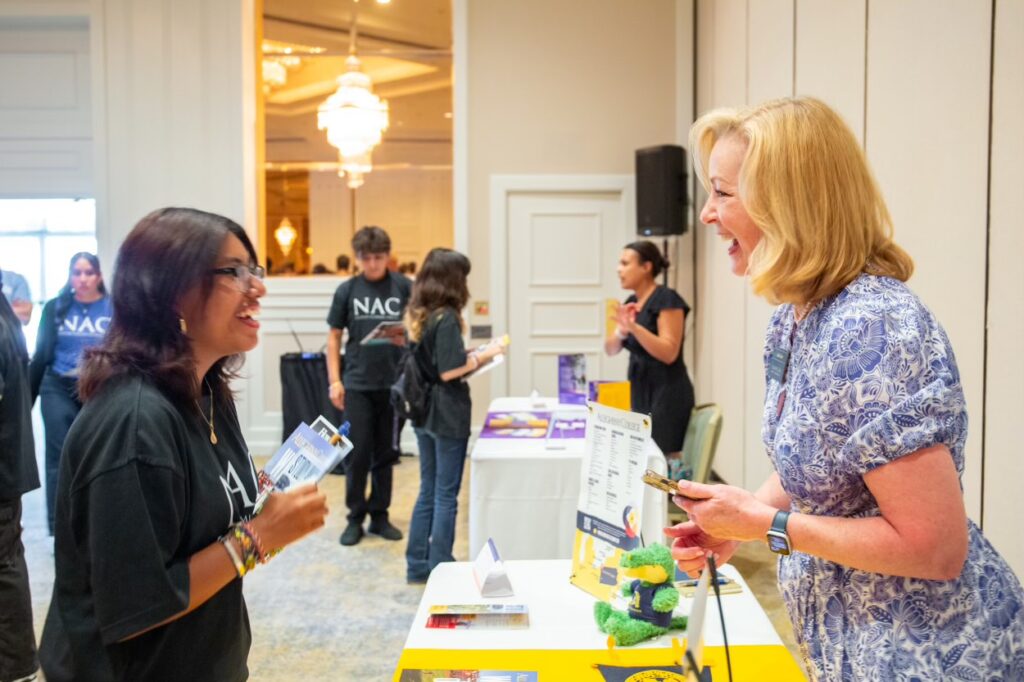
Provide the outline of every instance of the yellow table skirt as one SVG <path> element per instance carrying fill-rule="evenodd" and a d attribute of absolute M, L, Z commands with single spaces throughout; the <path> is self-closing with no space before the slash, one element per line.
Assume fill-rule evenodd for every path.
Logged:
<path fill-rule="evenodd" d="M 617 648 L 612 650 L 473 650 L 407 649 L 403 652 L 393 679 L 399 682 L 402 670 L 506 670 L 538 673 L 539 682 L 605 682 L 596 665 L 622 666 L 673 665 L 676 660 L 671 649 L 660 648 L 634 649 Z M 768 680 L 775 682 L 802 681 L 806 679 L 797 663 L 784 646 L 730 646 L 734 682 Z M 703 663 L 711 668 L 713 681 L 728 680 L 724 647 L 705 647 Z M 434 676 L 423 677 L 423 682 L 429 682 Z"/>

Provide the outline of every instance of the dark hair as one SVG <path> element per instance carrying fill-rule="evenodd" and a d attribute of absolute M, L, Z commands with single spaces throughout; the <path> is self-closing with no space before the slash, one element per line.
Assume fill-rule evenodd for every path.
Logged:
<path fill-rule="evenodd" d="M 471 269 L 470 259 L 459 252 L 451 249 L 438 247 L 431 250 L 427 255 L 414 282 L 406 315 L 406 322 L 411 338 L 417 342 L 421 336 L 426 319 L 431 313 L 444 308 L 452 308 L 459 314 L 469 300 L 467 277 Z"/>
<path fill-rule="evenodd" d="M 659 276 L 663 270 L 668 268 L 670 264 L 658 248 L 652 241 L 645 240 L 628 243 L 624 248 L 632 250 L 638 254 L 639 264 L 652 263 L 651 275 L 654 279 Z"/>
<path fill-rule="evenodd" d="M 74 294 L 71 282 L 72 273 L 78 260 L 84 259 L 88 261 L 92 267 L 101 278 L 100 285 L 98 289 L 101 294 L 106 295 L 107 291 L 104 281 L 102 279 L 102 272 L 99 259 L 95 254 L 83 251 L 73 255 L 69 261 L 68 278 L 64 285 L 57 294 L 57 302 L 55 306 L 55 314 L 56 320 L 62 321 L 66 315 L 71 306 Z"/>
<path fill-rule="evenodd" d="M 351 265 L 351 260 L 349 256 L 345 254 L 337 255 L 336 263 L 336 267 L 338 271 L 348 271 Z"/>
<path fill-rule="evenodd" d="M 322 263 L 318 263 L 313 266 L 312 270 L 312 274 L 324 274 L 329 272 L 328 268 Z"/>
<path fill-rule="evenodd" d="M 226 238 L 232 234 L 242 242 L 253 265 L 257 262 L 256 252 L 242 227 L 228 218 L 191 208 L 163 208 L 148 214 L 134 227 L 120 247 L 116 264 L 112 321 L 101 345 L 86 351 L 78 387 L 81 398 L 87 400 L 98 392 L 105 382 L 123 375 L 140 375 L 152 382 L 179 407 L 192 407 L 200 393 L 190 341 L 180 328 L 180 306 L 183 296 L 198 284 L 203 302 L 209 298 L 214 283 L 212 270 Z M 232 398 L 228 383 L 240 366 L 243 355 L 220 358 L 211 368 L 205 378 L 218 402 L 224 404 Z"/>
<path fill-rule="evenodd" d="M 378 254 L 391 252 L 391 241 L 386 231 L 379 227 L 370 225 L 363 227 L 356 232 L 352 240 L 352 247 L 355 254 Z"/>

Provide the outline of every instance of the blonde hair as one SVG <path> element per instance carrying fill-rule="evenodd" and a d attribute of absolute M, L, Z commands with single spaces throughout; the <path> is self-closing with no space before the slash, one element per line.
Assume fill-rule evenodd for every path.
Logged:
<path fill-rule="evenodd" d="M 812 302 L 838 292 L 864 271 L 907 281 L 914 270 L 911 257 L 893 241 L 892 219 L 856 138 L 837 113 L 816 98 L 798 97 L 773 100 L 746 110 L 720 109 L 705 114 L 690 129 L 689 142 L 697 175 L 707 192 L 712 193 L 707 171 L 711 151 L 718 140 L 735 135 L 747 144 L 740 172 L 738 194 L 748 214 L 764 235 L 750 257 L 749 270 L 753 291 L 774 304 Z"/>

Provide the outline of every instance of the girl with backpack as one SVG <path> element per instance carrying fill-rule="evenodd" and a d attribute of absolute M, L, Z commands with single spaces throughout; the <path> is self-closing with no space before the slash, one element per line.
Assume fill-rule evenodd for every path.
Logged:
<path fill-rule="evenodd" d="M 454 540 L 458 493 L 460 488 L 470 432 L 471 408 L 470 392 L 464 377 L 505 350 L 503 345 L 493 342 L 480 350 L 467 352 L 463 338 L 465 323 L 460 313 L 470 298 L 466 279 L 470 271 L 470 260 L 464 255 L 448 248 L 434 248 L 427 256 L 414 284 L 405 317 L 413 352 L 424 375 L 431 380 L 429 405 L 424 420 L 414 428 L 418 444 L 421 480 L 419 493 L 413 511 L 406 554 L 408 583 L 424 583 L 435 566 L 444 561 L 454 561 L 452 550 Z"/>

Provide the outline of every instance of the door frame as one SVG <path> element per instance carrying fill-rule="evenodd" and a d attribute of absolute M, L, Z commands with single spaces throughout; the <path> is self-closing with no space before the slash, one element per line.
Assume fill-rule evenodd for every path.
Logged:
<path fill-rule="evenodd" d="M 626 228 L 626 234 L 635 234 L 636 219 L 635 198 L 635 182 L 633 174 L 611 175 L 546 175 L 492 175 L 490 181 L 490 268 L 491 320 L 498 328 L 508 330 L 509 314 L 510 284 L 508 280 L 508 200 L 511 195 L 524 193 L 572 193 L 619 194 L 623 224 Z M 507 395 L 509 379 L 509 363 L 505 362 L 491 373 L 491 400 Z"/>

